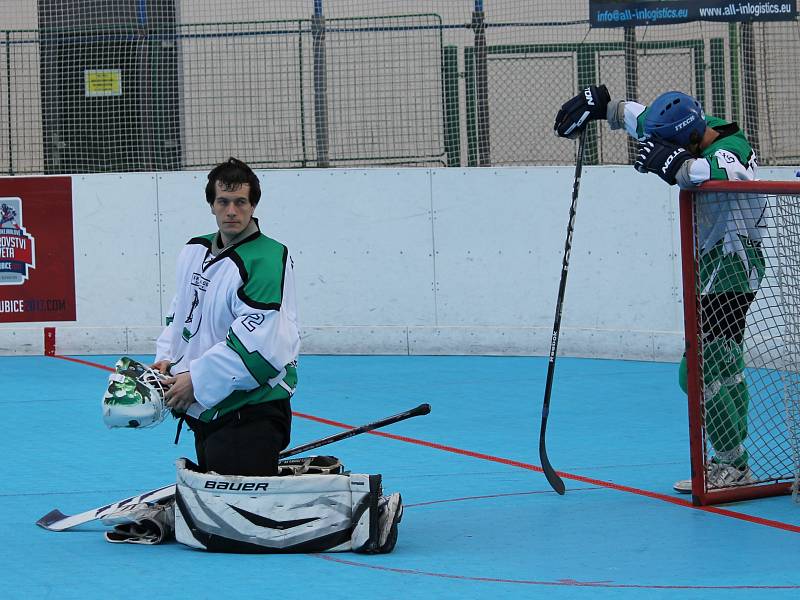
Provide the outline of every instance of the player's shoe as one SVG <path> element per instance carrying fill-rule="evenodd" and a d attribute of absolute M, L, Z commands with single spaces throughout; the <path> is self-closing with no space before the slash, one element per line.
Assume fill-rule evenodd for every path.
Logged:
<path fill-rule="evenodd" d="M 713 462 L 707 466 L 706 478 L 708 489 L 720 489 L 753 483 L 755 479 L 751 470 L 748 466 L 738 467 L 729 464 Z M 692 479 L 677 481 L 673 486 L 675 492 L 687 494 L 692 492 Z"/>
<path fill-rule="evenodd" d="M 388 553 L 392 551 L 396 544 L 398 533 L 398 523 L 402 520 L 403 508 L 402 499 L 400 493 L 394 493 L 388 496 L 381 496 L 378 502 L 379 518 L 379 532 L 377 552 L 382 553 Z"/>

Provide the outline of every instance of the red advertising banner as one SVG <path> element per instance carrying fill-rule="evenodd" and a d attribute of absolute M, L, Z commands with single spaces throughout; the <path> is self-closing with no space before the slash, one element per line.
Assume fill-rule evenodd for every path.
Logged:
<path fill-rule="evenodd" d="M 0 179 L 0 322 L 74 321 L 76 317 L 71 177 L 9 177 Z"/>

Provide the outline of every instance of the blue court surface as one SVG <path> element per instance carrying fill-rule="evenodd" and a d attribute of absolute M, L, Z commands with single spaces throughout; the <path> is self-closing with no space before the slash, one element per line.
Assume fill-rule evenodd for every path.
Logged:
<path fill-rule="evenodd" d="M 203 553 L 175 543 L 151 546 L 106 543 L 100 521 L 58 534 L 36 527 L 35 520 L 56 507 L 71 515 L 174 482 L 174 459 L 193 455 L 192 434 L 185 429 L 177 447 L 172 444 L 176 428 L 166 423 L 149 430 L 107 430 L 101 420 L 100 403 L 109 368 L 118 357 L 1 357 L 3 433 L 0 439 L 3 463 L 0 509 L 1 598 L 25 599 L 208 598 L 262 598 L 289 599 L 454 598 L 681 598 L 800 598 L 800 507 L 787 496 L 699 509 L 670 489 L 673 481 L 689 476 L 686 400 L 677 386 L 675 364 L 560 358 L 557 365 L 548 430 L 548 454 L 567 484 L 566 496 L 554 493 L 539 469 L 538 441 L 546 357 L 302 356 L 291 447 L 428 403 L 432 413 L 389 426 L 378 434 L 363 434 L 311 452 L 337 455 L 351 472 L 383 473 L 385 491 L 401 491 L 406 506 L 397 547 L 393 554 L 240 555 Z"/>

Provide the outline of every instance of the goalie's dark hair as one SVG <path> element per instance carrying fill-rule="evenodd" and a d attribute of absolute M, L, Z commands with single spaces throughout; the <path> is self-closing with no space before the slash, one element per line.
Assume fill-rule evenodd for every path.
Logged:
<path fill-rule="evenodd" d="M 206 198 L 209 205 L 213 204 L 216 196 L 216 190 L 215 185 L 217 180 L 225 190 L 233 190 L 243 184 L 248 184 L 250 188 L 249 201 L 254 206 L 258 205 L 261 195 L 261 190 L 259 180 L 253 171 L 246 163 L 231 156 L 229 159 L 215 167 L 208 175 L 208 182 L 205 189 Z"/>

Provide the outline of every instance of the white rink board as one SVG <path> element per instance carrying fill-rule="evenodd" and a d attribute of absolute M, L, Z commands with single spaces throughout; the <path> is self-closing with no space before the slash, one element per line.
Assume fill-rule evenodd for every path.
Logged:
<path fill-rule="evenodd" d="M 294 259 L 301 324 L 310 326 L 343 327 L 400 327 L 435 324 L 435 309 L 430 173 L 427 169 L 315 170 L 300 171 L 270 171 L 266 177 L 264 207 L 258 206 L 265 229 L 290 247 Z"/>
<path fill-rule="evenodd" d="M 391 354 L 548 354 L 573 181 L 574 166 L 467 169 L 318 169 L 258 171 L 264 192 L 256 213 L 264 232 L 287 244 L 294 257 L 304 353 Z M 174 262 L 181 247 L 191 236 L 212 232 L 216 225 L 204 198 L 205 172 L 172 172 L 73 176 L 73 198 L 77 311 L 77 322 L 0 324 L 0 354 L 41 354 L 43 326 L 57 326 L 57 351 L 62 354 L 150 353 L 174 291 Z M 658 177 L 637 175 L 630 167 L 585 167 L 579 197 L 559 350 L 560 355 L 677 361 L 683 349 L 677 189 L 665 186 Z M 794 169 L 761 169 L 761 179 L 794 179 Z"/>
<path fill-rule="evenodd" d="M 160 317 L 159 291 L 160 283 L 158 263 L 159 234 L 155 175 L 147 174 L 113 174 L 73 176 L 73 224 L 75 239 L 75 264 L 77 323 L 90 327 L 106 327 L 117 328 L 122 324 L 147 324 Z"/>

